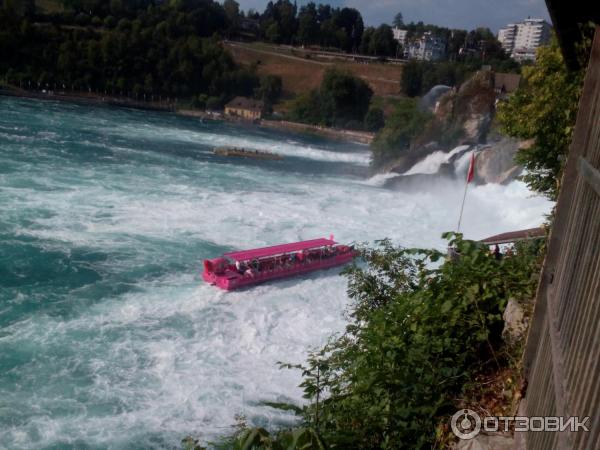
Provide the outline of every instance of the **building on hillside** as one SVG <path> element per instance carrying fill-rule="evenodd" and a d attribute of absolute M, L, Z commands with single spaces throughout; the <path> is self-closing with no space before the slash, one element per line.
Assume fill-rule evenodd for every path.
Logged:
<path fill-rule="evenodd" d="M 498 39 L 507 53 L 514 59 L 518 61 L 535 60 L 536 50 L 541 46 L 549 42 L 550 39 L 551 25 L 542 19 L 535 19 L 529 18 L 521 22 L 509 25 L 499 30 Z"/>
<path fill-rule="evenodd" d="M 406 43 L 408 30 L 401 29 L 397 27 L 392 28 L 394 39 L 400 44 L 404 47 Z"/>
<path fill-rule="evenodd" d="M 517 24 L 508 24 L 507 26 L 499 30 L 498 35 L 498 40 L 501 44 L 505 52 L 510 55 L 514 47 L 515 38 L 517 30 Z"/>
<path fill-rule="evenodd" d="M 225 105 L 225 116 L 239 118 L 250 120 L 257 120 L 261 119 L 264 106 L 262 101 L 252 99 L 244 97 L 235 97 L 234 99 Z"/>
<path fill-rule="evenodd" d="M 443 59 L 446 55 L 446 43 L 444 39 L 438 36 L 433 35 L 431 32 L 426 32 L 420 37 L 409 42 L 405 48 L 405 56 L 411 59 L 430 61 L 437 61 Z"/>

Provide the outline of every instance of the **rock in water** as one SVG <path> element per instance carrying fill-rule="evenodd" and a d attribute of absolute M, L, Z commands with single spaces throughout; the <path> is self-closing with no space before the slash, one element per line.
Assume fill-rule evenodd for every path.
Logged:
<path fill-rule="evenodd" d="M 491 72 L 479 71 L 469 79 L 465 81 L 459 89 L 454 88 L 448 91 L 440 97 L 436 104 L 434 118 L 420 136 L 416 137 L 411 145 L 412 148 L 419 147 L 434 141 L 441 143 L 445 148 L 449 149 L 462 144 L 480 144 L 485 142 L 495 110 L 496 95 L 493 86 L 493 76 Z"/>
<path fill-rule="evenodd" d="M 522 173 L 522 167 L 517 165 L 514 160 L 516 154 L 519 148 L 519 141 L 512 138 L 504 137 L 492 143 L 478 153 L 475 171 L 475 179 L 476 183 L 483 184 L 492 183 L 505 184 L 513 180 Z"/>

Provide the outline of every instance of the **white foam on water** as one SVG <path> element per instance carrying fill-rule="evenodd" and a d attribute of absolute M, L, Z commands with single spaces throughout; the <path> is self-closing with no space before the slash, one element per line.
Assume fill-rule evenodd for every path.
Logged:
<path fill-rule="evenodd" d="M 412 167 L 404 173 L 404 175 L 419 174 L 434 174 L 438 172 L 442 164 L 446 163 L 455 155 L 466 150 L 471 146 L 467 145 L 463 145 L 455 148 L 449 152 L 439 151 L 434 152 L 428 155 L 422 160 L 418 162 Z"/>
<path fill-rule="evenodd" d="M 371 186 L 381 187 L 389 180 L 401 176 L 400 174 L 391 172 L 386 173 L 381 173 L 374 175 L 361 183 Z"/>
<path fill-rule="evenodd" d="M 3 176 L 0 202 L 3 224 L 14 228 L 14 234 L 36 239 L 48 250 L 70 254 L 76 248 L 108 254 L 107 261 L 94 263 L 95 270 L 119 273 L 154 266 L 166 271 L 150 277 L 141 272 L 133 289 L 107 296 L 88 306 L 81 306 L 81 290 L 71 289 L 62 301 L 71 303 L 74 313 L 68 317 L 37 313 L 2 329 L 0 344 L 30 349 L 35 356 L 18 370 L 23 371 L 18 388 L 0 389 L 3 401 L 19 419 L 0 429 L 0 442 L 11 448 L 41 448 L 68 444 L 98 447 L 177 447 L 184 436 L 191 434 L 207 440 L 230 432 L 236 414 L 246 414 L 251 424 L 265 426 L 293 423 L 291 414 L 260 405 L 261 400 L 303 403 L 299 372 L 278 369 L 277 362 L 303 363 L 308 350 L 323 345 L 332 333 L 341 332 L 345 326 L 344 309 L 348 304 L 346 281 L 333 270 L 226 293 L 200 281 L 201 259 L 216 256 L 215 250 L 193 251 L 197 248 L 241 249 L 333 235 L 340 242 L 371 241 L 389 236 L 397 245 L 445 248 L 440 233 L 455 229 L 465 182 L 451 180 L 417 193 L 404 193 L 381 188 L 385 175 L 358 183 L 355 178 L 275 172 L 259 166 L 222 165 L 190 160 L 180 161 L 161 154 L 164 165 L 140 163 L 134 159 L 143 146 L 138 149 L 116 148 L 134 158 L 117 166 L 83 165 L 62 160 L 59 166 L 29 166 L 26 174 L 38 184 L 11 186 L 20 174 Z M 552 205 L 543 198 L 533 197 L 521 181 L 505 185 L 469 186 L 462 229 L 467 237 L 477 239 L 501 232 L 539 225 Z M 303 145 L 287 141 L 291 153 L 308 151 Z M 231 146 L 231 139 L 254 140 L 243 136 L 219 136 Z M 268 140 L 258 140 L 257 145 L 271 145 Z"/>
<path fill-rule="evenodd" d="M 128 124 L 111 129 L 113 133 L 129 136 L 133 134 L 157 140 L 172 140 L 206 145 L 211 147 L 230 146 L 275 153 L 285 156 L 332 162 L 345 162 L 365 166 L 369 164 L 371 156 L 367 148 L 350 152 L 333 151 L 315 146 L 299 145 L 296 141 L 253 137 L 234 136 L 212 132 L 152 126 L 135 126 Z"/>
<path fill-rule="evenodd" d="M 469 166 L 472 153 L 473 152 L 465 152 L 464 154 L 457 158 L 454 162 L 455 173 L 458 174 L 466 174 L 467 171 Z"/>

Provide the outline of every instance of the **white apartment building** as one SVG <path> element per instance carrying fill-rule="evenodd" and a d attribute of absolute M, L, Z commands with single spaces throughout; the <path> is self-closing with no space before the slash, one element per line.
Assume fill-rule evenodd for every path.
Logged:
<path fill-rule="evenodd" d="M 517 33 L 517 24 L 508 24 L 507 26 L 499 30 L 498 35 L 498 40 L 507 54 L 511 54 L 514 47 L 516 33 Z"/>
<path fill-rule="evenodd" d="M 512 58 L 518 61 L 531 60 L 535 60 L 535 54 L 538 47 L 547 43 L 550 39 L 551 25 L 542 19 L 533 19 L 529 18 L 521 22 L 514 24 L 510 24 L 499 30 L 498 39 L 506 52 L 510 54 Z"/>
<path fill-rule="evenodd" d="M 404 47 L 406 43 L 406 40 L 408 31 L 397 27 L 392 28 L 394 39 L 397 41 Z"/>
<path fill-rule="evenodd" d="M 434 35 L 430 32 L 426 32 L 420 37 L 411 41 L 405 48 L 405 56 L 412 59 L 431 61 L 436 61 L 444 58 L 446 54 L 446 43 L 444 39 Z"/>

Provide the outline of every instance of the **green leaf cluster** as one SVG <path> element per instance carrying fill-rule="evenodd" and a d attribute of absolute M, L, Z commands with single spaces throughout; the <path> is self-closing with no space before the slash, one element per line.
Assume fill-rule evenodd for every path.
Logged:
<path fill-rule="evenodd" d="M 335 69 L 328 69 L 325 74 L 319 89 L 311 91 L 303 95 L 298 96 L 291 104 L 290 118 L 297 121 L 321 125 L 355 128 L 362 128 L 364 119 L 369 107 L 373 92 L 366 82 L 348 72 Z"/>
<path fill-rule="evenodd" d="M 413 138 L 421 134 L 433 116 L 429 112 L 421 111 L 418 107 L 418 100 L 410 98 L 405 98 L 398 101 L 393 112 L 385 121 L 385 126 L 381 128 L 375 139 L 371 145 L 375 165 L 380 165 L 400 155 L 404 150 L 408 149 Z"/>
<path fill-rule="evenodd" d="M 530 298 L 534 293 L 540 258 L 539 245 L 520 245 L 515 255 L 497 261 L 484 244 L 463 240 L 460 235 L 446 234 L 455 257 L 449 260 L 440 251 L 396 248 L 387 239 L 378 243 L 378 247 L 360 249 L 366 265 L 355 265 L 345 272 L 349 279 L 349 295 L 354 301 L 347 330 L 322 349 L 311 354 L 303 371 L 305 397 L 312 401 L 306 412 L 306 422 L 320 433 L 331 448 L 358 449 L 430 449 L 435 439 L 435 427 L 440 418 L 455 411 L 454 400 L 474 374 L 504 364 L 501 348 L 502 313 L 509 298 L 520 300 Z"/>
<path fill-rule="evenodd" d="M 504 132 L 511 136 L 533 140 L 532 145 L 520 151 L 515 160 L 526 168 L 526 174 L 522 177 L 531 189 L 544 194 L 553 200 L 557 197 L 561 175 L 574 128 L 583 81 L 583 71 L 569 71 L 566 67 L 556 39 L 552 39 L 550 46 L 539 48 L 535 65 L 523 68 L 524 85 L 506 101 L 500 104 L 497 111 L 497 117 Z"/>
<path fill-rule="evenodd" d="M 63 25 L 56 18 L 44 16 L 36 17 L 37 23 L 32 23 L 30 18 L 19 16 L 4 7 L 0 9 L 0 75 L 11 84 L 33 89 L 50 89 L 86 91 L 150 99 L 154 96 L 189 98 L 203 94 L 218 99 L 219 104 L 236 95 L 252 96 L 260 82 L 253 69 L 237 66 L 231 56 L 212 35 L 226 28 L 227 18 L 222 7 L 213 1 L 194 2 L 188 1 L 172 1 L 155 5 L 149 4 L 130 12 L 115 7 L 113 13 L 121 15 L 118 21 L 111 15 L 106 16 L 100 26 Z M 60 21 L 67 21 L 68 17 L 61 17 Z"/>

